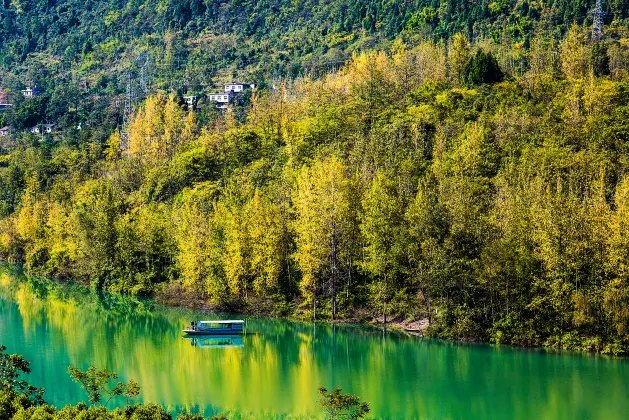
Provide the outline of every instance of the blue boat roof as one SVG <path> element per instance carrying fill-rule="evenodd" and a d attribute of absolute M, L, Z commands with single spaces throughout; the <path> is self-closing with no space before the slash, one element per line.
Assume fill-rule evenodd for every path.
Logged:
<path fill-rule="evenodd" d="M 224 324 L 232 324 L 236 323 L 236 324 L 246 322 L 243 320 L 214 320 L 210 321 L 199 321 L 199 323 L 205 323 Z"/>

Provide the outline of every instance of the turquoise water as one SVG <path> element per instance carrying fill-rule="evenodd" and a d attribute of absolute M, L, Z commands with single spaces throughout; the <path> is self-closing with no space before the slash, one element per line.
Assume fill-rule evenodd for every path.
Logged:
<path fill-rule="evenodd" d="M 118 373 L 122 379 L 135 379 L 142 386 L 141 399 L 163 405 L 172 411 L 188 410 L 209 414 L 222 411 L 262 414 L 320 415 L 317 388 L 323 385 L 329 388 L 340 387 L 371 402 L 371 416 L 396 419 L 409 418 L 446 419 L 612 419 L 629 417 L 629 365 L 628 360 L 570 353 L 561 354 L 477 344 L 464 344 L 422 339 L 366 328 L 247 318 L 247 334 L 242 337 L 194 341 L 183 338 L 179 330 L 193 319 L 226 317 L 154 305 L 151 301 L 94 292 L 82 287 L 24 278 L 14 267 L 4 266 L 0 268 L 0 341 L 11 352 L 21 353 L 32 362 L 31 383 L 47 388 L 44 398 L 58 406 L 85 400 L 84 392 L 65 374 L 69 363 L 84 369 L 92 363 Z"/>

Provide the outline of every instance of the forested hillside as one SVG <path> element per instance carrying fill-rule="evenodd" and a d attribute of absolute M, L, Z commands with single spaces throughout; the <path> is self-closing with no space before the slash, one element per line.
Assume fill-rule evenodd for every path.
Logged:
<path fill-rule="evenodd" d="M 434 336 L 625 353 L 629 347 L 629 180 L 626 176 L 629 153 L 629 4 L 619 0 L 605 2 L 605 32 L 601 41 L 591 42 L 592 2 L 578 1 L 283 1 L 46 1 L 4 0 L 0 8 L 0 88 L 13 104 L 0 112 L 0 129 L 6 125 L 11 133 L 0 138 L 0 258 L 22 262 L 33 273 L 88 282 L 99 288 L 155 296 L 176 303 L 205 303 L 221 309 L 325 319 L 422 321 Z M 182 98 L 183 93 L 207 94 L 222 83 L 235 78 L 258 85 L 222 112 L 210 101 L 189 109 Z M 135 99 L 127 143 L 120 136 L 128 74 L 137 82 L 142 66 L 147 90 Z M 53 133 L 36 135 L 27 131 L 44 123 L 56 124 Z M 25 99 L 18 91 L 33 83 L 42 94 Z"/>
<path fill-rule="evenodd" d="M 531 1 L 525 0 L 475 1 L 397 0 L 377 1 L 319 0 L 227 1 L 212 0 L 78 1 L 5 0 L 0 3 L 0 92 L 7 90 L 14 105 L 10 112 L 0 112 L 0 128 L 7 127 L 18 135 L 40 124 L 53 124 L 65 140 L 72 143 L 103 142 L 122 124 L 128 76 L 133 75 L 133 89 L 138 90 L 138 73 L 143 72 L 148 93 L 207 94 L 226 81 L 234 80 L 255 83 L 262 88 L 304 76 L 319 78 L 342 67 L 352 54 L 375 50 L 390 51 L 395 39 L 402 39 L 406 45 L 415 46 L 424 39 L 449 44 L 454 33 L 462 32 L 473 43 L 490 41 L 505 46 L 511 73 L 521 75 L 531 66 L 526 53 L 540 28 L 560 40 L 573 23 L 588 29 L 592 23 L 593 0 L 563 1 Z M 629 4 L 623 0 L 604 1 L 606 31 L 609 36 L 619 40 L 629 17 Z M 42 94 L 34 101 L 23 101 L 18 90 L 37 85 Z M 205 121 L 213 119 L 212 107 L 206 107 L 199 119 Z"/>
<path fill-rule="evenodd" d="M 549 21 L 540 20 L 528 45 L 510 39 L 481 38 L 473 44 L 460 32 L 444 43 L 438 40 L 393 41 L 387 50 L 358 53 L 344 68 L 320 78 L 297 78 L 253 93 L 246 113 L 238 119 L 232 107 L 210 116 L 188 110 L 173 91 L 154 94 L 137 107 L 129 131 L 129 149 L 122 151 L 119 132 L 111 128 L 45 137 L 17 136 L 18 145 L 2 156 L 0 171 L 1 212 L 0 255 L 5 259 L 23 261 L 30 272 L 85 281 L 112 290 L 187 299 L 196 296 L 218 308 L 328 319 L 332 318 L 428 320 L 431 334 L 447 337 L 625 353 L 629 344 L 629 214 L 628 141 L 629 131 L 629 43 L 626 28 L 608 29 L 604 41 L 590 43 L 590 30 L 575 24 L 562 36 Z M 164 29 L 190 31 L 196 25 L 191 13 L 173 21 L 174 9 L 160 4 L 157 16 L 168 16 Z M 79 111 L 55 95 L 62 117 Z M 154 18 L 155 26 L 127 25 L 128 30 L 157 32 L 160 20 Z M 348 9 L 343 25 L 363 26 Z M 323 14 L 336 1 L 311 9 Z M 467 24 L 451 20 L 453 30 Z M 130 16 L 119 6 L 121 20 Z M 252 37 L 261 36 L 251 24 Z"/>

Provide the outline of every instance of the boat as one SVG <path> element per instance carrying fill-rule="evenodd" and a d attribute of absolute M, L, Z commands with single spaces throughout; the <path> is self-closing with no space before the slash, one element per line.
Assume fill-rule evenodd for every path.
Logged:
<path fill-rule="evenodd" d="M 189 336 L 210 335 L 237 335 L 243 333 L 245 321 L 243 320 L 213 320 L 211 321 L 200 321 L 192 328 L 185 329 L 182 331 Z"/>

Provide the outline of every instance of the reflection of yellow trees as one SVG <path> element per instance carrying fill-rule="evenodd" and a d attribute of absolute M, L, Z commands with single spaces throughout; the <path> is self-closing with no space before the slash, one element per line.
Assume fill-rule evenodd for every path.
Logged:
<path fill-rule="evenodd" d="M 15 298 L 20 310 L 24 324 L 25 329 L 35 322 L 41 321 L 42 315 L 43 304 L 32 292 L 26 285 L 20 285 L 15 294 Z"/>
<path fill-rule="evenodd" d="M 100 297 L 79 287 L 32 281 L 18 281 L 5 273 L 1 278 L 2 298 L 16 303 L 25 336 L 35 330 L 50 337 L 31 337 L 51 341 L 41 356 L 65 380 L 64 369 L 59 368 L 67 365 L 86 366 L 91 362 L 119 373 L 122 379 L 133 379 L 141 383 L 143 400 L 181 408 L 214 404 L 224 409 L 259 412 L 288 412 L 309 413 L 317 410 L 317 402 L 312 393 L 319 381 L 309 331 L 299 333 L 279 326 L 274 340 L 273 334 L 244 336 L 244 348 L 227 348 L 199 349 L 181 337 L 179 330 L 192 316 L 188 311 L 161 310 L 152 313 L 133 309 L 139 302 L 126 298 L 114 299 L 110 296 Z M 291 355 L 277 349 L 285 344 L 282 337 L 296 337 L 297 344 L 292 350 L 297 354 Z M 68 391 L 60 391 L 58 395 L 81 395 Z M 45 326 L 45 333 L 39 330 L 37 326 Z M 49 387 L 55 395 L 58 387 Z"/>
<path fill-rule="evenodd" d="M 0 267 L 0 340 L 33 361 L 33 379 L 39 377 L 37 385 L 48 387 L 46 397 L 57 405 L 84 399 L 81 392 L 65 373 L 68 363 L 84 368 L 92 363 L 118 373 L 122 380 L 135 379 L 142 387 L 141 399 L 175 409 L 224 410 L 261 413 L 319 414 L 317 386 L 339 387 L 370 402 L 373 415 L 395 418 L 462 418 L 473 412 L 484 418 L 575 418 L 586 412 L 597 418 L 611 418 L 620 410 L 629 410 L 629 405 L 622 391 L 629 373 L 629 366 L 624 362 L 581 357 L 549 355 L 539 352 L 403 338 L 357 328 L 293 323 L 271 320 L 249 320 L 247 329 L 254 334 L 243 336 L 243 348 L 200 348 L 181 338 L 180 327 L 201 315 L 191 311 L 152 307 L 152 302 L 94 292 L 74 286 L 21 278 Z M 24 348 L 19 348 L 19 337 L 24 337 Z M 601 389 L 592 395 L 591 389 Z"/>

